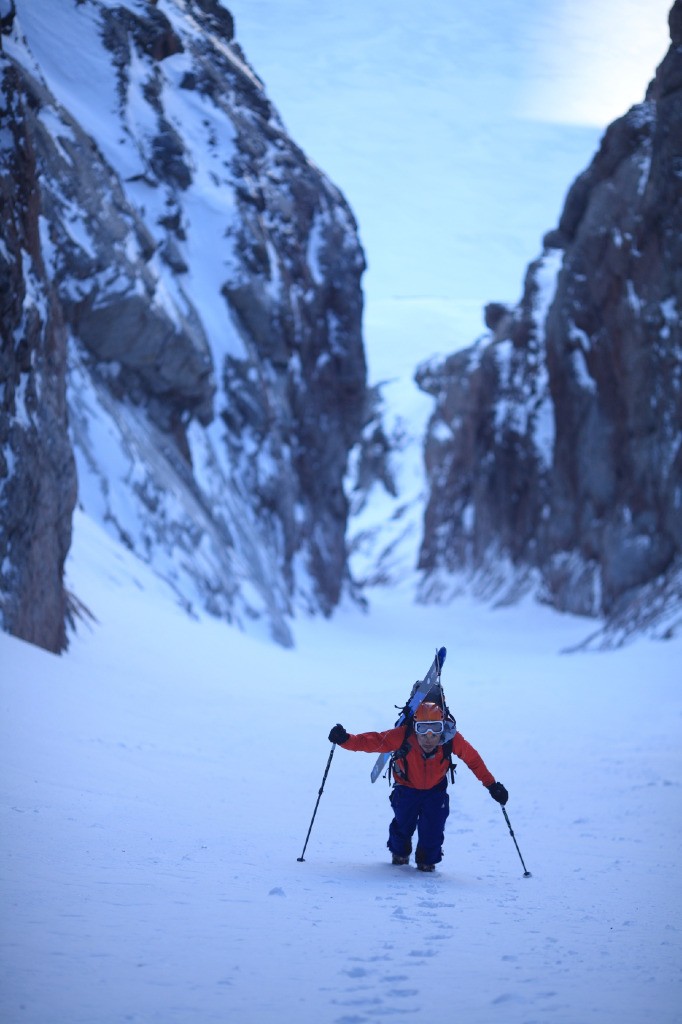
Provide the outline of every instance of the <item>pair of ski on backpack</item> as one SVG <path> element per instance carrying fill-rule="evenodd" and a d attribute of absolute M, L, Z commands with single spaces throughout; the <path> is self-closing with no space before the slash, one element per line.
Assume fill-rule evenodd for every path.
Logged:
<path fill-rule="evenodd" d="M 455 765 L 452 760 L 452 744 L 456 731 L 456 721 L 448 709 L 441 681 L 441 670 L 446 657 L 446 647 L 441 647 L 436 653 L 434 660 L 423 680 L 415 682 L 412 691 L 395 724 L 397 726 L 407 725 L 405 740 L 400 749 L 391 753 L 380 754 L 372 769 L 371 780 L 374 784 L 388 764 L 387 776 L 390 782 L 392 775 L 396 774 L 396 765 L 405 760 L 409 747 L 410 739 L 414 731 L 414 717 L 417 710 L 423 703 L 434 703 L 441 709 L 446 738 L 442 745 L 444 758 L 448 759 L 452 782 L 454 783 Z M 402 770 L 398 766 L 398 774 Z"/>

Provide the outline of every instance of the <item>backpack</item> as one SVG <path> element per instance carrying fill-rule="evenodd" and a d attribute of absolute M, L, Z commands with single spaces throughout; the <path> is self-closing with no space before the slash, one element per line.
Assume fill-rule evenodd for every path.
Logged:
<path fill-rule="evenodd" d="M 442 687 L 439 683 L 429 691 L 423 699 L 422 703 L 436 703 L 443 711 L 443 721 L 452 726 L 452 734 L 447 741 L 436 749 L 442 752 L 443 759 L 447 762 L 447 769 L 450 773 L 452 785 L 455 781 L 456 764 L 452 758 L 452 750 L 454 737 L 456 733 L 456 721 L 446 704 Z M 404 741 L 400 748 L 392 753 L 388 765 L 387 776 L 390 786 L 393 776 L 408 780 L 407 756 L 412 746 L 410 740 L 414 732 L 414 715 L 407 703 L 401 712 L 405 715 L 406 725 L 406 731 Z M 414 687 L 419 685 L 418 680 Z M 397 764 L 402 761 L 402 765 Z"/>

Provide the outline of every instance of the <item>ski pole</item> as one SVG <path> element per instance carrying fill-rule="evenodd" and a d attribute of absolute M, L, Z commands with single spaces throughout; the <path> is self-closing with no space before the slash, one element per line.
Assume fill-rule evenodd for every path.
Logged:
<path fill-rule="evenodd" d="M 303 862 L 306 849 L 321 797 L 330 767 L 336 744 L 334 743 L 331 749 L 324 774 L 322 780 L 314 810 L 308 831 L 301 856 L 296 859 L 300 862 Z"/>
<path fill-rule="evenodd" d="M 531 873 L 527 869 L 517 842 L 508 815 L 504 806 L 501 807 L 501 808 L 508 826 L 510 834 L 514 842 L 518 854 L 524 869 L 524 877 L 531 877 Z"/>

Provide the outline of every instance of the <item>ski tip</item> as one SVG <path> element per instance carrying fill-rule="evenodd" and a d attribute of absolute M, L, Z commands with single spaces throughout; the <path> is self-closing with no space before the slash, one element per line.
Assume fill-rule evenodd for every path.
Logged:
<path fill-rule="evenodd" d="M 439 665 L 441 668 L 445 660 L 447 652 L 445 647 L 441 647 L 438 651 L 437 654 Z"/>

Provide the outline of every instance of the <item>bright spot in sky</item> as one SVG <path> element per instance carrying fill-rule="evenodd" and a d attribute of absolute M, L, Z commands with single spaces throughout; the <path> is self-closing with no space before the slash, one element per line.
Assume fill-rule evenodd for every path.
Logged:
<path fill-rule="evenodd" d="M 669 46 L 668 15 L 673 0 L 556 0 L 551 6 L 552 16 L 539 17 L 531 23 L 535 61 L 528 70 L 523 87 L 519 114 L 525 117 L 557 123 L 604 126 L 623 114 L 631 106 L 642 101 L 648 84 Z"/>

